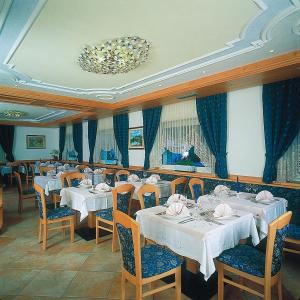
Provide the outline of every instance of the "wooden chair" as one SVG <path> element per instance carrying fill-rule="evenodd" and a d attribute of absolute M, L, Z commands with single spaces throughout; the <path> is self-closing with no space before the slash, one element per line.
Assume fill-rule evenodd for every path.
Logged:
<path fill-rule="evenodd" d="M 31 165 L 26 163 L 27 162 L 23 162 L 22 165 L 23 167 L 24 165 L 25 171 L 25 177 L 27 190 L 29 187 L 29 182 L 31 179 L 32 185 L 33 187 L 34 179 L 34 168 L 32 169 Z"/>
<path fill-rule="evenodd" d="M 40 176 L 47 176 L 47 172 L 53 171 L 54 169 L 54 167 L 43 166 L 39 166 L 39 170 Z"/>
<path fill-rule="evenodd" d="M 125 300 L 126 281 L 128 281 L 136 286 L 136 295 L 135 299 L 140 300 L 144 297 L 158 293 L 170 288 L 175 287 L 175 295 L 174 299 L 178 300 L 181 299 L 181 268 L 182 260 L 175 254 L 164 247 L 154 244 L 147 245 L 141 248 L 140 235 L 140 227 L 138 223 L 127 215 L 120 211 L 114 209 L 113 214 L 115 231 L 117 232 L 121 249 L 123 261 L 121 283 L 121 300 Z M 175 275 L 175 281 L 156 288 L 154 286 L 154 282 L 170 275 Z M 150 283 L 150 289 L 143 293 L 143 286 Z M 149 264 L 149 267 L 142 267 Z"/>
<path fill-rule="evenodd" d="M 158 187 L 154 185 L 150 184 L 144 184 L 138 191 L 137 193 L 141 208 L 142 209 L 143 209 L 159 205 L 159 201 L 160 191 Z"/>
<path fill-rule="evenodd" d="M 204 195 L 204 181 L 200 179 L 196 178 L 191 178 L 189 182 L 189 187 L 192 197 L 193 200 L 197 201 L 197 200 L 200 196 Z"/>
<path fill-rule="evenodd" d="M 22 185 L 20 174 L 18 172 L 14 172 L 14 175 L 16 179 L 17 183 L 19 197 L 18 202 L 18 212 L 21 213 L 23 212 L 23 201 L 26 200 L 35 200 L 35 192 L 33 188 L 27 190 L 23 190 Z"/>
<path fill-rule="evenodd" d="M 104 176 L 104 180 L 111 186 L 114 186 L 115 178 L 115 173 L 116 173 L 114 169 L 106 169 L 102 171 L 102 175 Z"/>
<path fill-rule="evenodd" d="M 130 172 L 126 170 L 120 170 L 116 172 L 115 177 L 116 175 L 116 180 L 119 181 L 127 181 L 128 177 L 130 174 Z"/>
<path fill-rule="evenodd" d="M 83 172 L 84 168 L 85 169 L 89 167 L 86 165 L 77 165 L 76 168 L 79 172 Z"/>
<path fill-rule="evenodd" d="M 117 247 L 117 237 L 113 225 L 113 216 L 112 214 L 113 210 L 119 210 L 127 214 L 129 214 L 131 210 L 131 204 L 133 193 L 135 189 L 134 185 L 128 184 L 124 184 L 112 189 L 113 207 L 105 209 L 99 211 L 95 213 L 96 219 L 96 244 L 98 244 L 100 240 L 99 239 L 99 235 L 100 229 L 104 230 L 113 234 L 112 239 L 112 251 L 114 252 Z M 108 240 L 109 239 L 105 239 L 100 242 Z M 101 225 L 102 222 L 105 225 Z"/>
<path fill-rule="evenodd" d="M 74 242 L 74 238 L 75 222 L 74 214 L 70 208 L 66 207 L 61 207 L 53 209 L 47 209 L 44 191 L 38 184 L 34 184 L 34 188 L 36 192 L 37 199 L 39 208 L 39 243 L 43 242 L 42 243 L 42 249 L 46 251 L 47 245 L 48 231 L 56 230 L 61 229 L 63 230 L 63 235 L 65 235 L 66 228 L 70 228 L 70 238 L 71 242 Z M 61 221 L 61 226 L 53 227 L 48 226 L 56 223 L 60 223 Z"/>
<path fill-rule="evenodd" d="M 186 189 L 187 181 L 188 181 L 186 177 L 179 177 L 171 182 L 171 186 L 172 194 L 184 194 Z"/>
<path fill-rule="evenodd" d="M 15 171 L 18 172 L 18 168 L 20 164 L 19 162 L 8 162 L 7 164 L 10 168 L 11 166 L 11 172 L 9 176 L 10 184 L 11 186 L 13 182 L 13 180 L 14 176 L 15 177 L 14 173 Z"/>
<path fill-rule="evenodd" d="M 300 254 L 300 250 L 298 250 L 294 249 L 294 247 L 291 248 L 292 245 L 298 247 L 298 249 L 300 249 L 300 226 L 293 224 L 289 224 L 286 240 L 285 238 L 285 244 L 284 251 L 287 252 L 298 254 Z"/>
<path fill-rule="evenodd" d="M 287 225 L 289 224 L 292 214 L 293 213 L 289 211 L 272 222 L 268 227 L 268 234 L 266 250 L 266 254 L 250 246 L 241 244 L 231 249 L 226 250 L 217 258 L 218 282 L 218 300 L 223 300 L 224 294 L 224 283 L 232 285 L 262 298 L 266 300 L 271 300 L 271 288 L 277 283 L 278 296 L 279 300 L 282 300 L 282 295 L 281 264 L 284 239 L 287 232 Z M 244 285 L 244 279 L 249 280 L 259 285 L 263 286 L 263 293 L 260 292 Z M 235 282 L 227 277 L 224 277 L 224 271 L 240 276 L 240 283 Z"/>
<path fill-rule="evenodd" d="M 0 233 L 3 226 L 4 222 L 4 209 L 3 194 L 3 188 L 1 185 L 0 190 Z"/>
<path fill-rule="evenodd" d="M 67 181 L 68 187 L 73 187 L 71 186 L 75 187 L 79 185 L 80 181 L 83 181 L 81 180 L 86 179 L 86 174 L 77 172 L 68 173 L 66 177 L 65 177 Z"/>

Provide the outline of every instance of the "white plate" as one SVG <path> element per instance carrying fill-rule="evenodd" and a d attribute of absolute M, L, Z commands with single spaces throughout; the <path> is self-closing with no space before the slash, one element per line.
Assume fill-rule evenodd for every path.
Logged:
<path fill-rule="evenodd" d="M 165 214 L 163 216 L 167 218 L 167 219 L 174 220 L 181 220 L 182 219 L 189 218 L 192 216 L 183 216 L 177 215 L 179 216 L 173 216 Z"/>
<path fill-rule="evenodd" d="M 231 216 L 216 217 L 213 217 L 217 220 L 225 220 L 233 218 L 233 215 L 229 215 Z"/>
<path fill-rule="evenodd" d="M 80 184 L 80 187 L 87 188 L 91 188 L 93 186 L 91 185 Z"/>
<path fill-rule="evenodd" d="M 275 200 L 273 199 L 271 200 L 256 200 L 257 203 L 268 204 L 275 202 Z"/>

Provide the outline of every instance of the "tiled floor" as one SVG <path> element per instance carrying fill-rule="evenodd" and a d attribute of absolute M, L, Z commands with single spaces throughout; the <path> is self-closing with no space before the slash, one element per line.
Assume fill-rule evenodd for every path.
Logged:
<path fill-rule="evenodd" d="M 51 232 L 49 242 L 49 249 L 45 252 L 41 251 L 37 239 L 37 213 L 32 202 L 25 203 L 25 210 L 21 216 L 16 211 L 17 196 L 15 188 L 7 188 L 5 192 L 5 218 L 6 228 L 0 235 L 0 300 L 21 299 L 25 300 L 34 299 L 74 299 L 78 300 L 91 298 L 110 299 L 119 299 L 120 291 L 120 270 L 121 260 L 119 252 L 111 253 L 111 241 L 96 245 L 94 240 L 87 242 L 76 235 L 76 240 L 72 245 L 69 241 L 69 234 L 64 239 L 61 232 Z M 300 268 L 299 259 L 295 262 L 290 259 L 286 259 L 284 265 L 284 273 L 285 299 L 298 299 L 300 295 L 299 281 L 300 277 Z M 240 293 L 238 289 L 226 288 L 226 300 L 237 299 L 255 299 L 257 298 Z M 154 296 L 156 300 L 161 299 L 165 300 L 174 299 L 174 291 L 170 290 Z M 134 299 L 134 288 L 128 283 L 127 288 L 127 299 Z M 183 295 L 182 300 L 190 299 Z M 213 300 L 218 299 L 214 295 Z"/>

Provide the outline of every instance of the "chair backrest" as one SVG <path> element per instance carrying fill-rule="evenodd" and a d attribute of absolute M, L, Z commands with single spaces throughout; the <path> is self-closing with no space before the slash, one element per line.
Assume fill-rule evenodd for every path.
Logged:
<path fill-rule="evenodd" d="M 192 197 L 192 199 L 196 201 L 200 196 L 204 195 L 204 181 L 200 179 L 196 178 L 191 178 L 189 182 L 189 186 Z"/>
<path fill-rule="evenodd" d="M 13 172 L 16 179 L 17 185 L 19 196 L 20 197 L 24 196 L 23 195 L 23 192 L 21 178 L 19 173 L 15 171 Z"/>
<path fill-rule="evenodd" d="M 43 166 L 39 166 L 39 172 L 41 176 L 46 176 L 47 174 L 47 172 L 55 170 L 54 169 L 54 167 Z"/>
<path fill-rule="evenodd" d="M 116 173 L 114 169 L 106 169 L 102 171 L 102 175 L 104 176 L 104 180 L 107 181 L 107 180 L 111 182 L 110 183 L 109 185 L 114 186 L 115 178 L 115 173 Z"/>
<path fill-rule="evenodd" d="M 145 184 L 137 191 L 138 198 L 140 202 L 141 209 L 148 208 L 159 205 L 159 199 L 160 191 L 158 187 L 154 185 L 150 184 Z"/>
<path fill-rule="evenodd" d="M 46 219 L 47 213 L 46 201 L 44 192 L 43 188 L 38 185 L 35 182 L 34 187 L 36 194 L 36 199 L 38 203 L 39 214 L 40 218 L 45 219 Z"/>
<path fill-rule="evenodd" d="M 81 172 L 85 169 L 89 167 L 86 165 L 77 165 L 76 168 L 77 169 Z"/>
<path fill-rule="evenodd" d="M 124 269 L 134 276 L 141 279 L 142 275 L 141 266 L 140 228 L 138 223 L 127 215 L 120 211 L 116 210 L 113 213 L 114 224 L 116 231 L 118 234 Z"/>
<path fill-rule="evenodd" d="M 75 187 L 79 185 L 80 181 L 86 178 L 86 174 L 77 172 L 67 173 L 67 176 L 65 177 L 67 181 L 68 187 L 73 187 L 71 186 Z"/>
<path fill-rule="evenodd" d="M 119 210 L 127 214 L 129 214 L 130 202 L 131 204 L 133 194 L 135 187 L 131 184 L 124 184 L 119 186 L 112 189 L 113 203 L 113 210 Z"/>
<path fill-rule="evenodd" d="M 172 194 L 184 194 L 185 192 L 187 182 L 187 178 L 185 177 L 181 177 L 176 179 L 171 182 L 171 186 Z"/>
<path fill-rule="evenodd" d="M 31 175 L 33 178 L 34 180 L 35 174 L 35 165 L 33 164 L 29 164 L 28 173 L 30 173 L 29 170 L 30 167 L 31 171 Z"/>
<path fill-rule="evenodd" d="M 288 229 L 287 226 L 289 223 L 292 215 L 292 211 L 289 211 L 279 217 L 269 224 L 268 229 L 268 234 L 266 250 L 265 269 L 265 277 L 266 279 L 277 274 L 280 271 L 282 259 L 283 246 L 286 234 Z"/>
<path fill-rule="evenodd" d="M 130 174 L 130 172 L 126 170 L 121 170 L 117 171 L 115 175 L 118 182 L 119 181 L 127 181 L 128 177 Z"/>

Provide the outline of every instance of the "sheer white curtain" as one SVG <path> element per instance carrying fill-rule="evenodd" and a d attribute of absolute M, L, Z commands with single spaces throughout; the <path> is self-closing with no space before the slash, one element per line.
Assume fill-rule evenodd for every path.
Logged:
<path fill-rule="evenodd" d="M 286 152 L 283 156 L 279 159 L 277 167 L 277 181 L 282 182 L 300 182 L 300 130 L 299 132 L 295 139 Z"/>
<path fill-rule="evenodd" d="M 187 100 L 177 103 L 164 105 L 162 109 L 160 125 L 158 131 L 150 157 L 150 167 L 159 167 L 162 163 L 162 154 L 165 147 L 172 152 L 181 153 L 186 150 L 188 150 L 191 145 L 195 146 L 195 152 L 199 157 L 202 163 L 206 166 L 214 170 L 215 159 L 208 147 L 201 130 L 196 111 L 196 102 L 195 99 Z"/>
<path fill-rule="evenodd" d="M 66 127 L 65 145 L 62 157 L 65 159 L 67 159 L 67 151 L 70 151 L 75 150 L 73 140 L 73 129 L 72 124 L 70 124 L 66 126 Z"/>
<path fill-rule="evenodd" d="M 95 145 L 94 156 L 94 161 L 99 163 L 100 159 L 100 154 L 101 150 L 103 150 L 107 151 L 113 149 L 115 150 L 118 160 L 120 160 L 121 156 L 119 151 L 117 145 L 114 134 L 113 125 L 113 117 L 107 117 L 98 120 L 97 133 Z"/>

